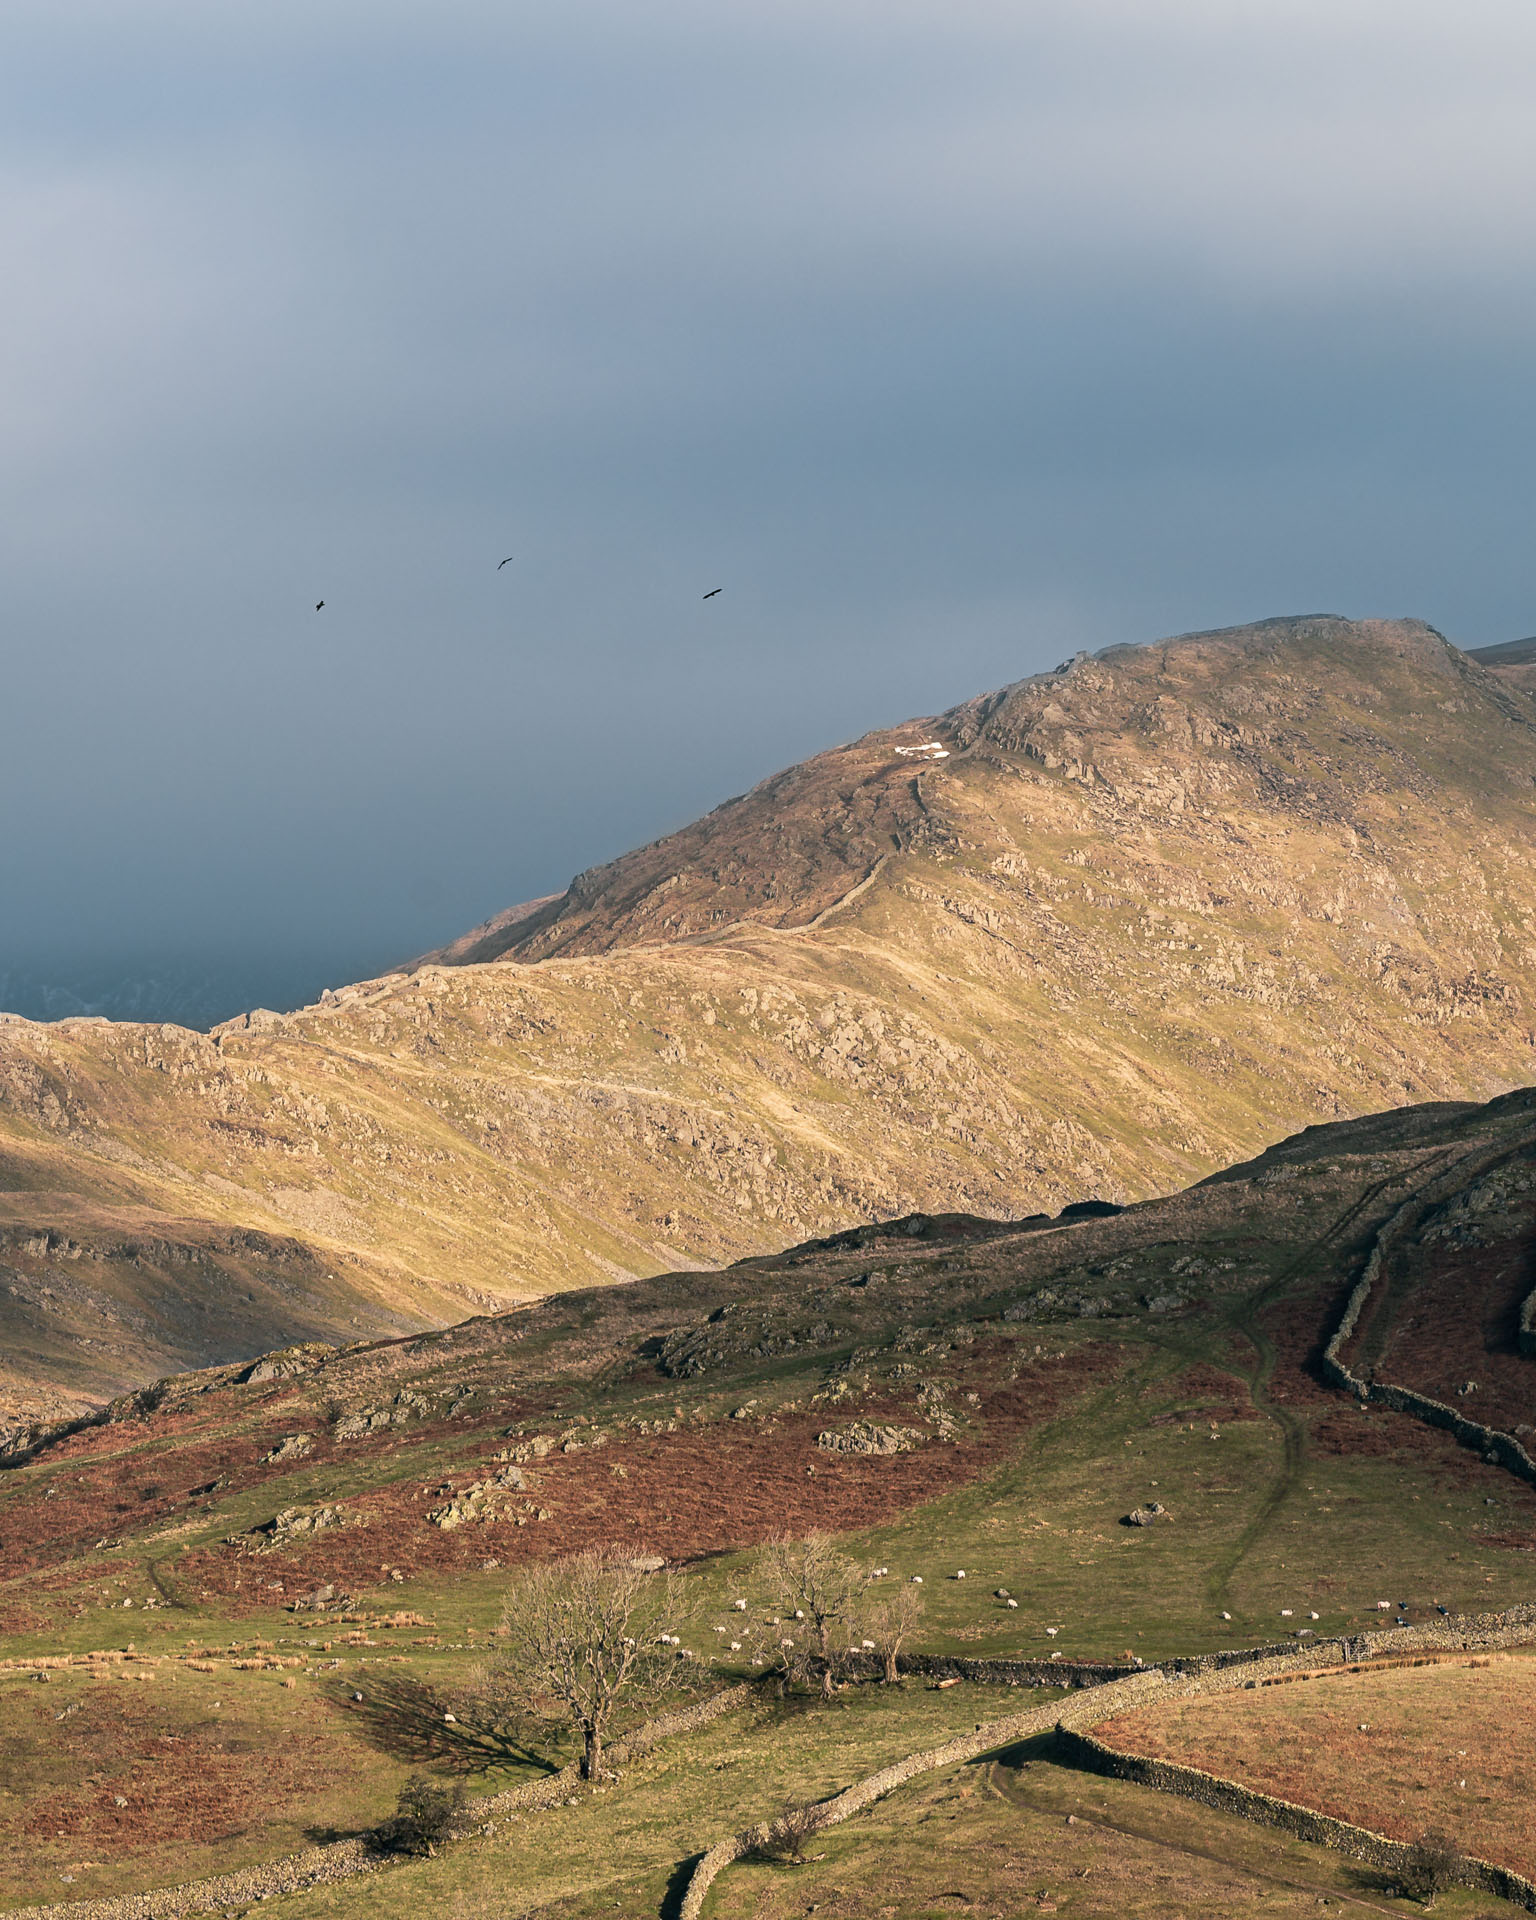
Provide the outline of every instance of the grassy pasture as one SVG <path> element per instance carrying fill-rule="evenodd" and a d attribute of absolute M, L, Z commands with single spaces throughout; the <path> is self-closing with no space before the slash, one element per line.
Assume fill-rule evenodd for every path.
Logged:
<path fill-rule="evenodd" d="M 613 1785 L 578 1794 L 576 1805 L 502 1822 L 494 1837 L 431 1859 L 395 1867 L 387 1873 L 268 1901 L 261 1910 L 312 1920 L 415 1920 L 423 1911 L 480 1916 L 533 1913 L 653 1915 L 659 1913 L 678 1863 L 728 1832 L 796 1799 L 815 1798 L 1002 1710 L 997 1690 L 965 1687 L 934 1691 L 916 1685 L 889 1689 L 872 1685 L 844 1691 L 828 1707 L 766 1707 L 723 1719 L 695 1736 L 642 1757 Z"/>
<path fill-rule="evenodd" d="M 1329 1164 L 1324 1178 L 1280 1182 L 1286 1211 L 1261 1249 L 1248 1190 L 1232 1184 L 1039 1240 L 798 1255 L 783 1269 L 690 1281 L 704 1296 L 657 1306 L 643 1289 L 557 1303 L 520 1327 L 496 1323 L 335 1365 L 337 1407 L 382 1404 L 401 1387 L 459 1394 L 467 1408 L 339 1443 L 327 1386 L 213 1393 L 148 1422 L 86 1432 L 0 1480 L 0 1661 L 134 1646 L 149 1681 L 71 1668 L 42 1683 L 0 1663 L 0 1903 L 154 1885 L 291 1852 L 316 1832 L 361 1830 L 389 1808 L 415 1753 L 379 1745 L 386 1678 L 455 1686 L 493 1645 L 510 1569 L 589 1538 L 620 1538 L 681 1562 L 679 1629 L 718 1683 L 751 1673 L 729 1649 L 784 1608 L 758 1575 L 759 1541 L 829 1523 L 852 1558 L 893 1584 L 921 1576 L 926 1607 L 913 1652 L 1145 1659 L 1384 1623 L 1383 1598 L 1418 1620 L 1532 1599 L 1536 1494 L 1436 1433 L 1325 1392 L 1302 1364 L 1339 1282 L 1324 1242 L 1361 1177 Z M 897 1914 L 973 1910 L 1192 1915 L 1380 1899 L 1318 1855 L 1294 1886 L 1272 1867 L 1282 1841 L 1108 1784 L 1075 1780 L 1041 1761 L 922 1785 L 825 1839 L 826 1860 L 800 1870 L 745 1865 L 722 1881 L 719 1912 Z M 826 1708 L 754 1709 L 644 1758 L 612 1786 L 421 1864 L 267 1905 L 274 1913 L 505 1916 L 658 1912 L 678 1863 L 722 1835 L 1024 1703 L 1018 1691 L 848 1688 Z M 560 1443 L 528 1464 L 529 1514 L 440 1530 L 429 1509 L 535 1430 Z M 1007 1305 L 1041 1280 L 1130 1302 L 1183 1284 L 1187 1308 L 1006 1321 Z M 675 1317 L 727 1343 L 702 1376 L 664 1376 L 641 1352 L 642 1335 Z M 885 1459 L 829 1455 L 817 1433 L 856 1419 L 925 1423 L 926 1445 Z M 348 1524 L 272 1547 L 252 1533 L 283 1507 L 346 1506 Z M 1196 1828 L 1138 1882 L 1135 1867 L 1184 1820 Z M 1064 1821 L 1120 1794 L 1095 1841 Z M 313 1454 L 274 1463 L 274 1438 L 313 1432 Z M 473 1775 L 477 1796 L 524 1776 L 509 1763 Z M 1489 1775 L 1488 1797 L 1523 1806 L 1528 1784 Z M 1135 1528 L 1123 1516 L 1154 1499 L 1169 1517 Z M 285 1669 L 239 1666 L 258 1639 Z M 705 1317 L 721 1294 L 752 1324 Z M 336 1606 L 317 1613 L 306 1598 L 330 1582 Z"/>
<path fill-rule="evenodd" d="M 1436 1601 L 1458 1610 L 1504 1605 L 1532 1596 L 1530 1556 L 1497 1542 L 1531 1532 L 1536 1496 L 1439 1438 L 1390 1415 L 1360 1415 L 1327 1401 L 1296 1413 L 1309 1439 L 1296 1468 L 1275 1420 L 1255 1416 L 1223 1327 L 1182 1327 L 1127 1339 L 1121 1376 L 1030 1433 L 995 1470 L 844 1541 L 849 1554 L 898 1581 L 922 1574 L 927 1611 L 914 1648 L 937 1652 L 1146 1658 L 1381 1622 L 1377 1599 L 1408 1600 L 1416 1620 Z M 452 1684 L 492 1646 L 506 1580 L 503 1570 L 426 1568 L 369 1599 L 367 1612 L 401 1608 L 428 1616 L 430 1631 L 367 1629 L 243 1601 L 234 1613 L 216 1597 L 147 1610 L 150 1554 L 176 1594 L 175 1541 L 130 1541 L 121 1551 L 82 1560 L 54 1627 L 5 1637 L 0 1656 L 127 1646 L 168 1658 L 153 1680 L 99 1683 L 157 1705 L 142 1729 L 163 1778 L 170 1754 L 214 1753 L 221 1716 L 229 1728 L 217 1766 L 265 1748 L 289 1758 L 232 1816 L 211 1805 L 171 1843 L 152 1822 L 82 1823 L 79 1806 L 112 1799 L 124 1760 L 85 1745 L 48 1747 L 57 1713 L 87 1679 L 0 1680 L 0 1742 L 12 1762 L 0 1829 L 18 1857 L 0 1883 L 6 1900 L 166 1882 L 293 1850 L 311 1829 L 357 1830 L 387 1810 L 409 1763 L 362 1744 L 355 1724 L 320 1698 L 316 1679 L 231 1669 L 227 1661 L 259 1636 L 281 1657 L 343 1660 L 331 1673 L 366 1689 L 373 1673 L 411 1674 Z M 840 1698 L 823 1734 L 813 1713 L 753 1760 L 720 1765 L 724 1728 L 642 1763 L 633 1780 L 667 1779 L 670 1815 L 650 1832 L 652 1793 L 631 1802 L 629 1779 L 611 1795 L 617 1840 L 604 1852 L 584 1811 L 581 1874 L 561 1876 L 566 1813 L 521 1823 L 517 1886 L 562 1888 L 573 1901 L 613 1882 L 625 1906 L 656 1911 L 669 1873 L 685 1854 L 782 1802 L 835 1788 L 900 1752 L 1007 1710 L 997 1692 L 859 1689 Z M 737 1678 L 726 1647 L 743 1621 L 730 1602 L 747 1596 L 753 1621 L 774 1607 L 746 1550 L 706 1556 L 684 1575 L 695 1648 Z M 387 1876 L 388 1882 L 457 1889 L 474 1913 L 501 1913 L 487 1889 L 508 1884 L 500 1841 Z M 392 1450 L 389 1471 L 424 1480 L 485 1451 L 484 1437 L 470 1434 Z M 240 1493 L 185 1538 L 194 1543 L 272 1510 L 273 1491 Z M 284 1480 L 281 1499 L 336 1497 L 358 1467 L 323 1465 Z M 1360 1421 L 1364 1450 L 1338 1453 L 1310 1440 L 1317 1422 Z M 821 1376 L 783 1367 L 770 1389 L 783 1401 L 808 1396 Z M 1150 1528 L 1123 1527 L 1120 1517 L 1147 1499 L 1160 1499 L 1173 1518 Z M 198 1649 L 221 1658 L 216 1674 L 200 1676 L 183 1664 Z M 520 1775 L 501 1769 L 475 1779 L 472 1791 L 489 1792 Z M 362 1890 L 305 1896 L 345 1911 Z M 622 1862 L 634 1856 L 649 1863 L 631 1886 Z M 623 1464 L 621 1436 L 599 1458 Z M 666 1392 L 685 1407 L 693 1397 L 685 1383 Z M 1000 1586 L 1020 1601 L 1012 1610 L 993 1596 Z"/>
<path fill-rule="evenodd" d="M 1382 1876 L 1287 1836 L 1125 1783 L 1090 1778 L 1056 1767 L 1030 1747 L 993 1762 L 958 1768 L 908 1786 L 853 1821 L 815 1838 L 805 1866 L 744 1862 L 721 1876 L 706 1908 L 710 1920 L 793 1920 L 813 1912 L 848 1920 L 1012 1920 L 1035 1913 L 1055 1913 L 1074 1920 L 1244 1920 L 1257 1915 L 1313 1920 L 1319 1915 L 1423 1914 L 1422 1906 L 1387 1895 Z M 1444 1920 L 1490 1920 L 1519 1910 L 1487 1897 L 1458 1892 L 1442 1896 L 1434 1910 Z M 596 1918 L 601 1907 L 575 1909 Z"/>
<path fill-rule="evenodd" d="M 1536 1657 L 1522 1654 L 1451 1658 L 1429 1665 L 1331 1674 L 1307 1681 L 1173 1703 L 1157 1712 L 1123 1715 L 1096 1730 L 1100 1738 L 1119 1748 L 1193 1765 L 1399 1839 L 1411 1840 L 1431 1825 L 1452 1831 L 1465 1850 L 1536 1878 L 1536 1838 L 1529 1819 L 1536 1776 L 1529 1735 L 1536 1706 Z"/>
<path fill-rule="evenodd" d="M 136 1889 L 222 1871 L 307 1845 L 312 1832 L 378 1818 L 392 1805 L 406 1767 L 358 1745 L 317 1694 L 314 1681 L 275 1671 L 236 1672 L 222 1666 L 209 1673 L 169 1663 L 52 1672 L 46 1685 L 14 1673 L 0 1680 L 0 1904 L 14 1905 Z"/>

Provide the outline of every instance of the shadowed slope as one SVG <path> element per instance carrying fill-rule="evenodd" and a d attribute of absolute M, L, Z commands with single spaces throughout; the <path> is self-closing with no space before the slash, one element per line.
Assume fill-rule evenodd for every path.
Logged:
<path fill-rule="evenodd" d="M 1487 647 L 1469 650 L 1468 656 L 1509 684 L 1536 692 L 1536 636 Z"/>

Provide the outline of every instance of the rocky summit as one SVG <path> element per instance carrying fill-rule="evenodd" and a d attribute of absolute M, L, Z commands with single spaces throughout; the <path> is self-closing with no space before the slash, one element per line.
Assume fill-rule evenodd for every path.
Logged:
<path fill-rule="evenodd" d="M 1536 813 L 1536 694 L 1520 647 L 1466 655 L 1425 624 L 1315 616 L 1116 648 L 813 757 L 658 843 L 579 876 L 562 895 L 513 910 L 397 975 L 343 989 L 291 1016 L 255 1012 L 210 1033 L 93 1021 L 0 1023 L 0 1397 L 14 1420 L 81 1409 L 166 1372 L 238 1361 L 277 1345 L 403 1334 L 572 1287 L 734 1261 L 875 1219 L 954 1211 L 1002 1219 L 1170 1192 L 1302 1125 L 1431 1099 L 1485 1099 L 1536 1078 L 1536 882 L 1528 852 Z"/>

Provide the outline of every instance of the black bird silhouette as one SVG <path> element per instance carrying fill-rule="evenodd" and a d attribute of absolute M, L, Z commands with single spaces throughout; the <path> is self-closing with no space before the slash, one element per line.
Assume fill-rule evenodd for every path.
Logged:
<path fill-rule="evenodd" d="M 702 597 L 706 600 L 713 597 L 723 591 L 723 589 L 717 588 L 710 591 Z"/>
<path fill-rule="evenodd" d="M 510 560 L 515 556 L 509 556 L 498 564 L 497 571 L 501 570 L 501 568 L 510 563 Z"/>
<path fill-rule="evenodd" d="M 323 600 L 316 604 L 315 610 L 318 611 L 324 607 L 325 603 Z"/>

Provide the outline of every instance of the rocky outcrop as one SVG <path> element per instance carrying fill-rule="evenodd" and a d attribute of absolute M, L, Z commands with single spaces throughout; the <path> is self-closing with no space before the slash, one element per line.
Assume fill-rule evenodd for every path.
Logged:
<path fill-rule="evenodd" d="M 291 1507 L 281 1510 L 269 1521 L 254 1529 L 258 1550 L 283 1549 L 318 1533 L 342 1526 L 366 1524 L 366 1516 L 331 1503 L 308 1507 Z"/>
<path fill-rule="evenodd" d="M 857 1421 L 844 1428 L 824 1431 L 817 1435 L 816 1444 L 822 1450 L 837 1454 L 886 1456 L 912 1451 L 924 1444 L 929 1435 L 921 1429 L 906 1426 Z"/>
<path fill-rule="evenodd" d="M 506 1506 L 511 1493 L 525 1491 L 527 1483 L 519 1466 L 509 1464 L 494 1476 L 474 1483 L 453 1495 L 447 1502 L 429 1510 L 429 1520 L 440 1529 L 451 1530 L 471 1523 L 487 1521 L 499 1517 Z"/>

